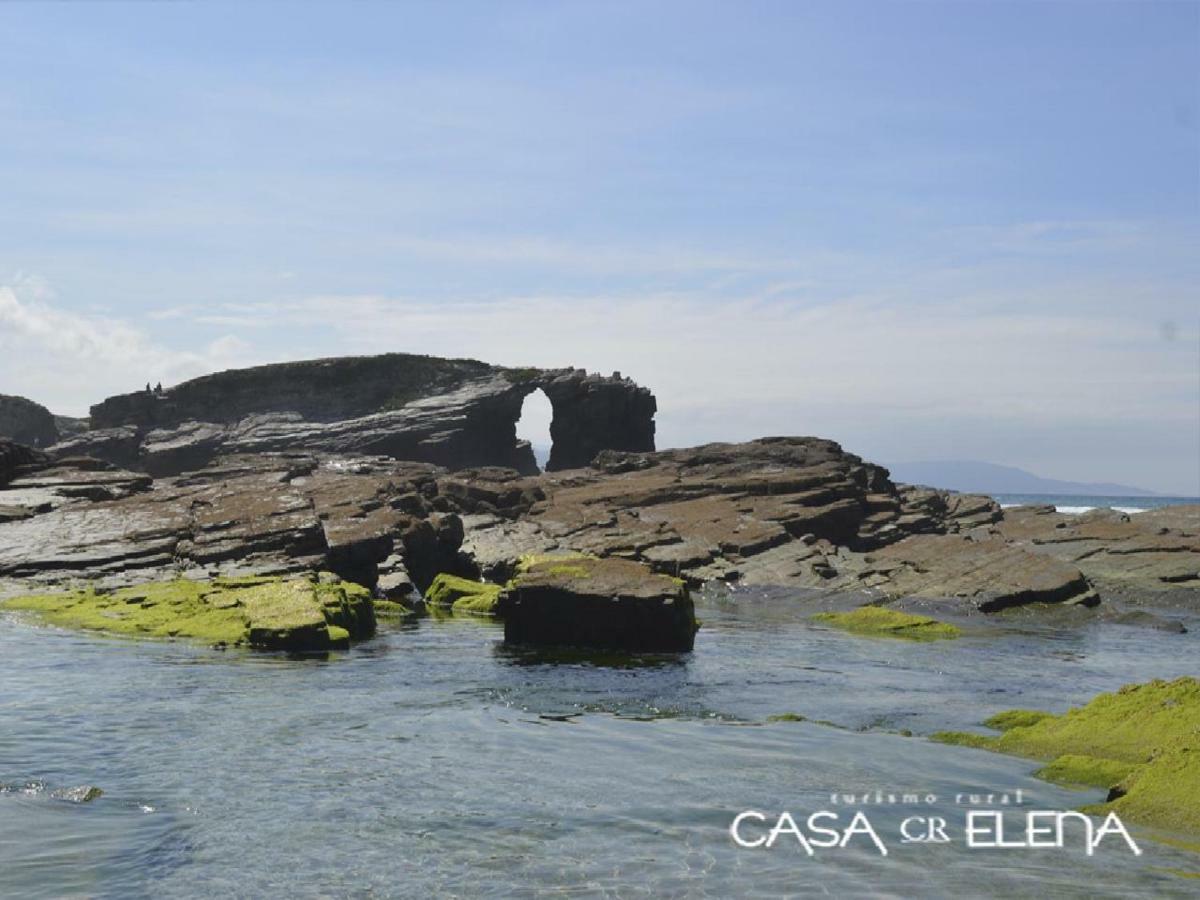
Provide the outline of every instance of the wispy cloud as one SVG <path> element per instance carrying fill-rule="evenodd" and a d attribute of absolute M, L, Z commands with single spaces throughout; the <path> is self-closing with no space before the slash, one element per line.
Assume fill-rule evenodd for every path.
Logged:
<path fill-rule="evenodd" d="M 219 369 L 250 364 L 256 361 L 252 347 L 231 334 L 187 349 L 174 349 L 152 340 L 145 331 L 119 317 L 83 314 L 57 305 L 53 293 L 45 281 L 33 276 L 20 276 L 0 288 L 0 378 L 7 390 L 26 394 L 64 414 L 84 414 L 87 406 L 113 394 L 134 390 L 146 382 L 172 382 Z"/>

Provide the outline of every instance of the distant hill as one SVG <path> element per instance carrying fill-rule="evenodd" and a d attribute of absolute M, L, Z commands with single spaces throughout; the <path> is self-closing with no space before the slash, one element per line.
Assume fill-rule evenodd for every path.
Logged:
<path fill-rule="evenodd" d="M 970 460 L 948 460 L 902 463 L 888 466 L 894 482 L 926 485 L 950 490 L 991 494 L 1042 494 L 1108 496 L 1156 496 L 1155 492 L 1131 486 L 1111 483 L 1086 483 L 1044 478 L 1015 467 Z"/>

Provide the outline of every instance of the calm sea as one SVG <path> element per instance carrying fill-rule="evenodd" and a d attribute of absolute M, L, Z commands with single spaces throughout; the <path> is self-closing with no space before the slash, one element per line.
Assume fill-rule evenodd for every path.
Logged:
<path fill-rule="evenodd" d="M 1139 830 L 1140 858 L 1109 840 L 1090 858 L 1075 838 L 1062 850 L 968 849 L 961 838 L 965 812 L 956 795 L 1022 791 L 1023 808 L 1061 810 L 1102 799 L 1101 791 L 1071 791 L 1036 780 L 1033 762 L 925 740 L 934 730 L 970 728 L 995 711 L 1019 706 L 1060 710 L 1128 682 L 1197 673 L 1200 624 L 1179 635 L 1081 620 L 1069 629 L 1049 629 L 1023 612 L 974 627 L 957 641 L 921 644 L 855 638 L 812 623 L 817 602 L 787 592 L 705 592 L 698 601 L 704 626 L 692 654 L 632 660 L 554 657 L 505 649 L 498 625 L 477 620 L 433 619 L 385 626 L 375 638 L 327 659 L 299 659 L 71 633 L 0 615 L 0 897 L 737 897 L 1195 897 L 1200 856 L 1155 842 Z M 919 792 L 922 807 L 862 806 L 890 850 L 885 858 L 864 837 L 810 857 L 786 834 L 773 850 L 737 848 L 727 832 L 734 815 L 746 809 L 803 817 L 831 806 L 832 793 Z M 900 843 L 899 823 L 914 813 L 948 820 L 953 841 L 940 845 Z M 53 793 L 88 784 L 105 792 L 90 803 L 70 803 Z M 769 721 L 784 712 L 806 716 L 808 721 Z"/>

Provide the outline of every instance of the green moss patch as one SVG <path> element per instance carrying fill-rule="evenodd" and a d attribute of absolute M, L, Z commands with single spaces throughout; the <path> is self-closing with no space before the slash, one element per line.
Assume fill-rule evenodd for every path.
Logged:
<path fill-rule="evenodd" d="M 1135 766 L 1129 763 L 1108 759 L 1072 754 L 1064 754 L 1037 771 L 1034 775 L 1044 780 L 1067 786 L 1076 785 L 1109 788 L 1128 776 Z"/>
<path fill-rule="evenodd" d="M 436 576 L 425 595 L 426 602 L 433 608 L 449 609 L 456 613 L 489 616 L 495 615 L 497 603 L 502 589 L 500 585 L 476 581 L 443 573 Z"/>
<path fill-rule="evenodd" d="M 935 740 L 1052 761 L 1037 773 L 1050 781 L 1110 788 L 1107 801 L 1084 809 L 1100 815 L 1115 810 L 1123 819 L 1153 827 L 1190 834 L 1200 834 L 1200 680 L 1186 676 L 1172 681 L 1157 680 L 1097 696 L 1088 704 L 1059 715 L 1016 710 L 990 718 L 988 724 L 1005 730 L 998 737 L 948 731 L 931 736 Z"/>
<path fill-rule="evenodd" d="M 181 638 L 222 646 L 243 646 L 300 651 L 323 650 L 346 645 L 351 638 L 367 637 L 374 631 L 375 623 L 370 593 L 364 588 L 323 576 L 321 580 L 306 578 L 269 578 L 255 577 L 201 581 L 182 579 L 150 583 L 103 593 L 90 587 L 70 592 L 17 597 L 3 602 L 8 608 L 33 612 L 52 625 L 140 637 Z"/>
<path fill-rule="evenodd" d="M 1043 711 L 1019 709 L 1015 709 L 1001 712 L 987 719 L 984 723 L 987 727 L 1000 731 L 1006 731 L 1016 727 L 1027 727 L 1049 718 L 1054 718 L 1053 714 Z"/>
<path fill-rule="evenodd" d="M 961 632 L 956 626 L 930 618 L 876 606 L 864 606 L 848 612 L 828 612 L 815 615 L 814 620 L 855 634 L 923 641 L 957 638 Z"/>

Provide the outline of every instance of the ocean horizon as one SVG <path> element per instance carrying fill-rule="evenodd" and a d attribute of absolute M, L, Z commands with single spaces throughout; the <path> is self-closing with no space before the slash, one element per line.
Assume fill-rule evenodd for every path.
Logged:
<path fill-rule="evenodd" d="M 1028 505 L 1053 505 L 1058 512 L 1066 514 L 1081 514 L 1101 507 L 1132 514 L 1170 506 L 1200 504 L 1200 498 L 1180 496 L 1127 496 L 995 493 L 990 495 L 1004 508 Z"/>

